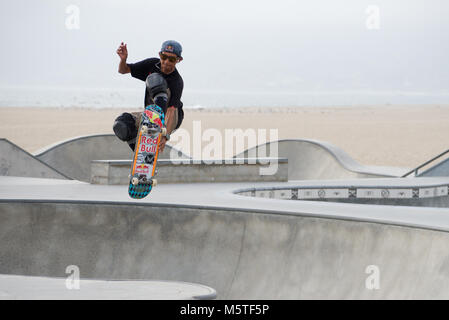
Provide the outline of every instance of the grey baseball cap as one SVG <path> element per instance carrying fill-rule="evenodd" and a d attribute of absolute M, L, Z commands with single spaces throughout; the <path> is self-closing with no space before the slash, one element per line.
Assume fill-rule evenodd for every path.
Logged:
<path fill-rule="evenodd" d="M 182 58 L 181 53 L 182 55 L 182 47 L 180 43 L 174 40 L 168 40 L 163 43 L 161 48 L 161 52 L 168 52 L 176 54 L 177 56 Z"/>

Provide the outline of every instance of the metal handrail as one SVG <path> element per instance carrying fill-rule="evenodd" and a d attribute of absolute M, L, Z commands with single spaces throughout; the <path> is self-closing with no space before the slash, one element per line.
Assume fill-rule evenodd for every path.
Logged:
<path fill-rule="evenodd" d="M 418 170 L 423 167 L 432 162 L 441 157 L 447 153 L 449 153 L 449 149 L 431 159 L 424 163 L 412 170 L 408 172 L 402 176 L 401 177 L 403 178 L 409 175 L 414 172 L 415 172 L 415 177 L 418 173 Z"/>

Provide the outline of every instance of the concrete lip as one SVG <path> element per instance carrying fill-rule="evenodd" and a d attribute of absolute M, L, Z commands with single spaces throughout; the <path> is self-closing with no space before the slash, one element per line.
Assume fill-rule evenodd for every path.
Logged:
<path fill-rule="evenodd" d="M 229 159 L 164 159 L 158 160 L 157 167 L 158 173 L 156 177 L 159 183 L 188 183 L 211 182 L 230 182 L 259 181 L 288 181 L 288 160 L 285 158 L 231 158 Z M 130 170 L 132 164 L 132 160 L 93 160 L 91 163 L 91 177 L 90 182 L 94 184 L 121 185 L 128 185 Z"/>
<path fill-rule="evenodd" d="M 216 291 L 212 288 L 203 285 L 178 281 L 133 280 L 93 280 L 81 279 L 77 282 L 70 278 L 57 278 L 15 275 L 3 275 L 0 275 L 0 300 L 7 300 L 116 300 L 165 300 L 216 299 Z"/>
<path fill-rule="evenodd" d="M 324 218 L 374 222 L 415 227 L 427 229 L 449 231 L 449 217 L 447 208 L 384 205 L 326 202 L 310 200 L 285 201 L 284 199 L 273 199 L 257 197 L 249 197 L 237 194 L 234 192 L 256 188 L 272 188 L 306 186 L 335 186 L 361 184 L 366 186 L 387 185 L 397 185 L 402 180 L 402 186 L 409 184 L 415 186 L 420 183 L 424 186 L 434 183 L 448 183 L 448 178 L 423 178 L 403 179 L 393 178 L 338 180 L 316 180 L 280 182 L 201 183 L 191 183 L 161 184 L 156 187 L 149 196 L 141 200 L 132 199 L 128 196 L 126 187 L 118 185 L 96 185 L 73 180 L 44 179 L 0 176 L 0 203 L 40 203 L 67 203 L 88 204 L 136 205 L 136 211 L 140 207 L 167 207 L 174 211 L 178 208 L 209 209 L 224 211 L 232 211 L 236 210 L 261 213 L 319 217 Z"/>
<path fill-rule="evenodd" d="M 444 177 L 432 178 L 434 179 L 419 178 L 411 179 L 407 178 L 385 179 L 359 179 L 356 181 L 331 181 L 316 183 L 308 183 L 300 182 L 296 185 L 269 187 L 256 187 L 237 190 L 233 193 L 251 197 L 258 197 L 274 199 L 295 200 L 307 200 L 330 201 L 352 203 L 407 205 L 435 207 L 449 207 L 449 178 Z"/>

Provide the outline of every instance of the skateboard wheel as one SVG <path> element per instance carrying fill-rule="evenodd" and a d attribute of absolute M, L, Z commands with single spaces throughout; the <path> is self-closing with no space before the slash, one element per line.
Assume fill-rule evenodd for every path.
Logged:
<path fill-rule="evenodd" d="M 148 126 L 142 126 L 141 128 L 141 132 L 145 134 L 146 133 L 148 132 Z"/>
<path fill-rule="evenodd" d="M 167 129 L 166 128 L 162 128 L 161 130 L 162 136 L 166 136 L 167 133 Z"/>
<path fill-rule="evenodd" d="M 135 177 L 131 179 L 133 180 L 131 181 L 134 186 L 138 185 L 139 181 L 139 179 Z"/>
<path fill-rule="evenodd" d="M 157 181 L 158 180 L 154 179 L 152 181 L 152 185 L 154 188 L 157 184 Z"/>

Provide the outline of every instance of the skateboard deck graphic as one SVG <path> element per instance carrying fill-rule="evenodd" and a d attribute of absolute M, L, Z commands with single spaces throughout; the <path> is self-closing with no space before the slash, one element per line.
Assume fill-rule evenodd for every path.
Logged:
<path fill-rule="evenodd" d="M 158 106 L 153 104 L 147 106 L 142 114 L 137 137 L 130 177 L 130 180 L 128 192 L 130 197 L 137 199 L 141 199 L 148 195 L 157 182 L 154 178 L 157 172 L 156 167 L 159 150 L 159 144 L 162 137 L 166 133 L 165 124 L 165 116 L 163 110 Z"/>

